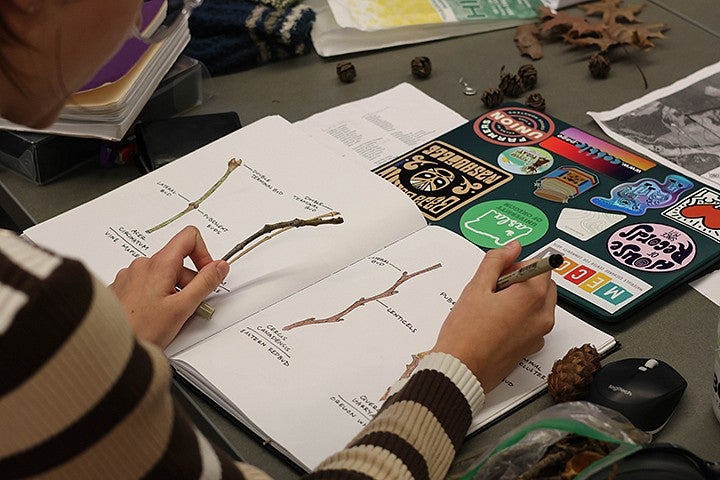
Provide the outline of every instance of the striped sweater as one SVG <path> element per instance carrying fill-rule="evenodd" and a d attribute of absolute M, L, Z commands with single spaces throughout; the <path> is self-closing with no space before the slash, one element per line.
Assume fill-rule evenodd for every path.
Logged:
<path fill-rule="evenodd" d="M 10 232 L 0 231 L 0 478 L 14 478 L 123 479 L 142 478 L 264 479 L 268 476 L 254 466 L 235 462 L 204 438 L 174 403 L 170 391 L 171 372 L 162 350 L 134 338 L 117 298 L 77 261 L 61 258 L 27 244 Z M 334 479 L 443 478 L 464 438 L 474 412 L 484 403 L 483 389 L 467 368 L 448 354 L 428 354 L 410 379 L 387 400 L 376 417 L 348 446 L 323 462 L 308 478 Z"/>

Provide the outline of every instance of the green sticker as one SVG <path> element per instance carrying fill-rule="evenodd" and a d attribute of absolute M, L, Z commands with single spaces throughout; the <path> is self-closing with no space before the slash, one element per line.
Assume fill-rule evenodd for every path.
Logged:
<path fill-rule="evenodd" d="M 485 248 L 496 248 L 504 246 L 513 240 L 518 240 L 524 247 L 542 238 L 548 230 L 549 222 L 546 215 L 538 208 L 530 204 L 512 200 L 494 200 L 472 206 L 462 216 L 460 222 L 460 228 L 464 236 L 475 244 Z"/>
<path fill-rule="evenodd" d="M 498 157 L 498 165 L 505 170 L 514 174 L 526 175 L 539 174 L 548 170 L 553 164 L 554 160 L 552 155 L 547 151 L 541 148 L 529 146 L 518 146 L 503 151 Z"/>

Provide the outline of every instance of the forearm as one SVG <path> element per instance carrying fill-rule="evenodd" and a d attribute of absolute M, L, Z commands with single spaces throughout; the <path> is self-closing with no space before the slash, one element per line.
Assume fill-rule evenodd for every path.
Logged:
<path fill-rule="evenodd" d="M 400 389 L 387 400 L 372 422 L 355 437 L 345 449 L 329 457 L 307 478 L 376 478 L 381 479 L 404 478 L 444 478 L 456 453 L 466 435 L 473 416 L 483 405 L 484 393 L 477 379 L 461 362 L 447 354 L 433 353 L 422 359 L 415 372 Z"/>

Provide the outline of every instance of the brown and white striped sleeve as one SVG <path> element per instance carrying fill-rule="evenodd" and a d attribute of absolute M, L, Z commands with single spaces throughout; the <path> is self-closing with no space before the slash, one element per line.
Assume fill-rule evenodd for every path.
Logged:
<path fill-rule="evenodd" d="M 263 471 L 246 464 L 236 463 L 206 440 L 176 407 L 170 393 L 170 369 L 164 353 L 156 347 L 136 341 L 114 294 L 97 280 L 77 261 L 60 258 L 34 247 L 8 232 L 0 232 L 0 478 L 132 479 L 269 479 Z M 432 354 L 425 357 L 405 386 L 387 400 L 376 417 L 345 449 L 327 459 L 309 478 L 378 479 L 403 478 L 443 478 L 469 427 L 473 413 L 481 407 L 484 398 L 481 386 L 467 368 L 447 354 Z"/>
<path fill-rule="evenodd" d="M 79 262 L 60 258 L 38 249 L 4 231 L 0 236 L 0 474 L 3 479 L 32 477 L 77 479 L 180 478 L 245 478 L 238 467 L 227 457 L 212 447 L 174 407 L 169 387 L 170 369 L 164 354 L 157 348 L 137 342 L 113 293 L 93 278 Z"/>
<path fill-rule="evenodd" d="M 415 372 L 400 389 L 385 402 L 373 421 L 356 436 L 345 449 L 324 461 L 310 477 L 320 479 L 432 479 L 444 478 L 457 451 L 465 438 L 474 415 L 484 404 L 484 393 L 477 379 L 466 366 L 452 356 L 441 353 L 431 353 L 421 360 Z"/>

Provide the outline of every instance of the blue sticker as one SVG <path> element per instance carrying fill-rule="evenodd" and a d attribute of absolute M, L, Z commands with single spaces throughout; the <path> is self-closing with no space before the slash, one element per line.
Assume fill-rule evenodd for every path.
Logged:
<path fill-rule="evenodd" d="M 641 179 L 631 183 L 626 183 L 618 185 L 611 190 L 609 198 L 601 197 L 593 197 L 590 202 L 604 209 L 626 213 L 635 216 L 643 215 L 650 208 L 664 208 L 676 202 L 681 194 L 694 186 L 693 182 L 683 176 L 675 174 L 669 174 L 663 183 L 659 183 L 656 179 L 650 178 Z"/>

